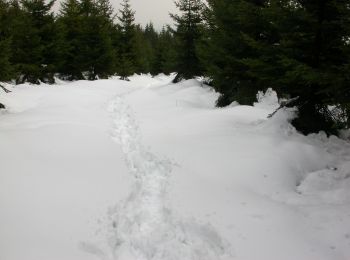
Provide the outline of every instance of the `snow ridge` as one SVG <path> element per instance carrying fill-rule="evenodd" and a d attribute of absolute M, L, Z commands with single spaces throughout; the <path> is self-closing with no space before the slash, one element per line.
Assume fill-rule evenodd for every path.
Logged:
<path fill-rule="evenodd" d="M 167 160 L 162 160 L 158 158 L 142 145 L 139 128 L 131 109 L 124 101 L 122 97 L 118 96 L 111 103 L 109 108 L 114 120 L 113 133 L 113 139 L 121 145 L 129 171 L 135 179 L 131 194 L 114 208 L 110 210 L 107 230 L 109 247 L 111 252 L 107 254 L 97 254 L 103 259 L 120 259 L 127 260 L 131 259 L 144 260 L 216 260 L 233 258 L 229 245 L 223 241 L 211 225 L 199 225 L 196 221 L 184 222 L 175 217 L 168 207 L 167 194 L 168 182 L 172 168 L 171 162 Z"/>

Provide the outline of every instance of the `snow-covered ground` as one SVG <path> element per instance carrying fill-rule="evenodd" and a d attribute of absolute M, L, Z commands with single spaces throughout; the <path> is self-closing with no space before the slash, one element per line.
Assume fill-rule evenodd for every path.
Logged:
<path fill-rule="evenodd" d="M 334 137 L 327 138 L 324 134 L 305 136 L 299 135 L 287 121 L 294 116 L 293 111 L 280 110 L 271 120 L 266 117 L 277 107 L 277 98 L 272 91 L 259 95 L 259 101 L 253 106 L 234 105 L 221 109 L 213 107 L 218 94 L 193 79 L 174 85 L 169 77 L 134 76 L 129 83 L 115 79 L 94 81 L 62 82 L 54 86 L 42 85 L 38 86 L 24 85 L 9 87 L 13 92 L 8 94 L 0 93 L 0 101 L 8 106 L 0 115 L 0 260 L 182 260 L 350 260 L 350 143 Z"/>

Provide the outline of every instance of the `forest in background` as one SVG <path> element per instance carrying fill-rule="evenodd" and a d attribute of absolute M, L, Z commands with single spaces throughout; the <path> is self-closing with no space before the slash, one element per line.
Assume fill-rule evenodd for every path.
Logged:
<path fill-rule="evenodd" d="M 54 83 L 56 77 L 68 80 L 78 80 L 83 79 L 94 80 L 116 75 L 125 80 L 135 73 L 167 74 L 177 72 L 174 82 L 201 76 L 221 94 L 216 106 L 226 106 L 234 101 L 249 105 L 255 102 L 257 91 L 272 88 L 286 101 L 281 106 L 297 106 L 299 116 L 291 122 L 300 131 L 306 134 L 323 130 L 330 134 L 336 134 L 339 129 L 350 128 L 350 6 L 348 1 L 340 0 L 209 0 L 205 2 L 198 0 L 179 0 L 176 4 L 180 12 L 171 15 L 175 23 L 173 27 L 165 25 L 161 31 L 156 31 L 151 23 L 143 27 L 135 23 L 134 18 L 135 14 L 128 0 L 123 1 L 119 10 L 115 12 L 108 0 L 67 0 L 62 3 L 58 14 L 53 14 L 52 7 L 55 1 L 46 2 L 42 0 L 0 0 L 0 81 L 14 81 L 18 84 L 26 82 L 37 84 L 41 82 Z"/>

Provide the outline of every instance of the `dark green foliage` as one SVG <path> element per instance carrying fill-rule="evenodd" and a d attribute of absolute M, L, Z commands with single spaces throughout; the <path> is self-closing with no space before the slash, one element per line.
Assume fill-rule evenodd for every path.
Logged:
<path fill-rule="evenodd" d="M 148 23 L 143 30 L 141 26 L 136 26 L 136 45 L 137 57 L 138 65 L 136 71 L 138 73 L 149 73 L 154 74 L 154 66 L 156 57 L 157 47 L 159 39 L 159 35 L 154 28 L 153 23 Z"/>
<path fill-rule="evenodd" d="M 10 62 L 11 52 L 11 41 L 8 28 L 10 24 L 9 17 L 9 4 L 3 0 L 0 0 L 0 92 L 2 95 L 2 91 L 8 92 L 8 90 L 1 85 L 1 81 L 7 81 L 11 79 L 13 75 L 13 67 Z M 0 109 L 5 109 L 5 105 L 0 102 Z"/>
<path fill-rule="evenodd" d="M 99 6 L 89 0 L 82 0 L 82 18 L 81 43 L 80 47 L 81 51 L 80 55 L 81 59 L 81 63 L 86 71 L 88 72 L 88 80 L 94 80 L 98 77 L 101 78 L 105 78 L 113 74 L 114 68 L 113 60 L 114 56 L 114 52 L 112 44 L 111 33 L 112 24 L 109 16 L 109 12 L 100 12 L 104 9 L 100 9 Z"/>
<path fill-rule="evenodd" d="M 9 5 L 6 1 L 0 0 L 0 81 L 6 81 L 11 79 L 13 75 L 14 69 L 11 63 L 10 64 L 11 52 L 11 41 L 9 32 L 8 27 L 10 26 L 9 15 Z"/>
<path fill-rule="evenodd" d="M 240 0 L 236 1 L 220 0 L 208 0 L 209 5 L 205 13 L 206 20 L 207 24 L 206 29 L 206 38 L 201 45 L 201 58 L 206 66 L 206 74 L 212 78 L 215 87 L 222 95 L 218 101 L 218 106 L 224 106 L 229 104 L 235 100 L 243 104 L 251 104 L 255 99 L 256 94 L 259 89 L 263 89 L 267 87 L 268 80 L 264 80 L 256 72 L 260 73 L 262 69 L 266 70 L 269 59 L 262 56 L 272 52 L 268 50 L 273 42 L 273 38 L 263 15 L 264 1 L 248 1 Z"/>
<path fill-rule="evenodd" d="M 71 80 L 76 80 L 83 79 L 83 72 L 85 68 L 82 62 L 83 57 L 81 55 L 80 50 L 80 46 L 82 43 L 82 20 L 80 3 L 76 0 L 67 0 L 61 4 L 60 14 L 57 20 L 57 26 L 59 29 L 58 41 L 60 57 L 62 58 L 57 62 L 58 72 L 65 78 Z"/>
<path fill-rule="evenodd" d="M 350 36 L 349 24 L 350 10 L 347 1 L 325 0 L 323 1 L 312 1 L 304 2 L 298 6 L 291 6 L 286 3 L 280 8 L 286 16 L 283 18 L 284 24 L 284 30 L 280 32 L 281 42 L 280 50 L 281 56 L 279 63 L 284 71 L 283 76 L 280 81 L 283 86 L 283 91 L 291 94 L 291 96 L 300 96 L 299 116 L 294 123 L 298 128 L 305 133 L 314 132 L 322 129 L 330 133 L 335 133 L 336 128 L 327 106 L 339 104 L 346 105 L 350 103 L 349 77 L 347 73 L 350 59 L 349 50 L 349 45 L 346 40 Z M 301 38 L 292 30 L 296 30 Z"/>
<path fill-rule="evenodd" d="M 173 14 L 171 16 L 174 20 L 176 24 L 176 30 L 174 31 L 176 42 L 176 52 L 177 56 L 176 63 L 176 70 L 178 74 L 174 80 L 175 83 L 183 79 L 189 79 L 202 74 L 202 69 L 199 60 L 197 52 L 197 44 L 201 37 L 201 28 L 202 18 L 201 14 L 204 6 L 200 0 L 180 0 L 174 3 L 182 14 L 181 15 Z"/>
<path fill-rule="evenodd" d="M 148 34 L 145 32 L 149 29 L 147 27 L 150 25 L 147 25 L 145 31 L 144 31 L 140 25 L 136 25 L 138 26 L 135 26 L 135 36 L 134 40 L 135 44 L 135 53 L 136 51 L 135 59 L 136 57 L 135 64 L 135 72 L 138 73 L 147 73 L 150 71 L 151 67 L 151 61 L 154 55 L 153 41 L 148 38 Z M 157 35 L 154 31 L 156 37 L 158 36 Z"/>
<path fill-rule="evenodd" d="M 117 60 L 117 73 L 122 80 L 127 80 L 129 76 L 133 75 L 136 71 L 137 62 L 136 61 L 137 57 L 136 46 L 136 34 L 134 20 L 135 20 L 134 15 L 135 14 L 132 10 L 130 5 L 129 0 L 124 0 L 121 4 L 121 8 L 119 11 L 120 13 L 118 17 L 119 23 L 117 27 L 119 34 L 118 40 L 116 43 L 117 53 L 118 51 Z"/>
<path fill-rule="evenodd" d="M 22 0 L 20 7 L 17 2 L 12 3 L 13 12 L 17 14 L 17 16 L 13 18 L 13 29 L 11 33 L 12 35 L 13 52 L 12 59 L 13 63 L 17 64 L 17 68 L 19 75 L 16 82 L 21 83 L 27 81 L 33 83 L 38 84 L 39 80 L 45 82 L 53 82 L 54 64 L 54 55 L 53 41 L 55 33 L 54 30 L 54 18 L 50 10 L 55 1 L 52 1 L 46 4 L 44 0 Z"/>
<path fill-rule="evenodd" d="M 6 81 L 11 80 L 14 72 L 14 69 L 11 63 L 10 62 L 11 49 L 10 48 L 10 39 L 4 39 L 0 40 L 0 81 Z"/>
<path fill-rule="evenodd" d="M 175 39 L 170 27 L 164 27 L 158 36 L 157 40 L 153 47 L 154 53 L 154 57 L 152 61 L 151 71 L 150 71 L 152 75 L 156 75 L 160 73 L 163 73 L 167 75 L 177 70 L 176 61 L 177 56 L 176 52 Z"/>
<path fill-rule="evenodd" d="M 15 78 L 17 83 L 29 82 L 37 84 L 41 82 L 53 83 L 55 74 L 61 78 L 70 80 L 106 78 L 117 73 L 124 79 L 135 73 L 159 73 L 163 72 L 170 73 L 174 68 L 174 50 L 172 50 L 174 38 L 168 27 L 159 34 L 154 28 L 152 23 L 147 24 L 144 29 L 134 23 L 134 14 L 128 0 L 123 1 L 117 20 L 109 0 L 66 0 L 62 2 L 59 14 L 55 18 L 51 11 L 53 1 L 47 3 L 43 0 L 13 0 L 9 3 L 4 0 L 0 0 L 0 45 L 1 49 L 0 58 L 1 71 L 0 76 L 3 81 Z"/>
<path fill-rule="evenodd" d="M 62 4 L 61 12 L 57 22 L 60 29 L 60 34 L 59 41 L 61 54 L 63 58 L 59 64 L 59 72 L 69 79 L 83 79 L 85 75 L 90 80 L 94 80 L 97 78 L 105 78 L 114 73 L 114 57 L 115 55 L 112 43 L 112 27 L 113 29 L 112 18 L 113 10 L 106 1 L 102 0 L 96 2 L 89 0 L 83 0 L 79 2 L 75 0 L 68 0 Z"/>
<path fill-rule="evenodd" d="M 293 123 L 297 128 L 304 133 L 316 132 L 323 129 L 328 133 L 335 133 L 337 128 L 347 126 L 350 99 L 349 76 L 350 61 L 349 44 L 350 33 L 349 28 L 350 14 L 349 5 L 346 1 L 338 0 L 323 0 L 301 1 L 277 0 L 266 1 L 262 0 L 239 0 L 235 1 L 225 0 L 209 0 L 207 9 L 204 13 L 206 20 L 206 39 L 202 42 L 200 56 L 206 67 L 206 74 L 212 78 L 215 88 L 222 94 L 218 102 L 218 106 L 224 106 L 236 100 L 243 104 L 250 104 L 254 101 L 257 90 L 262 90 L 272 86 L 281 94 L 299 98 L 297 104 L 299 111 L 299 116 Z M 341 111 L 342 117 L 336 116 L 334 111 Z M 337 107 L 333 112 L 329 108 L 330 104 Z"/>

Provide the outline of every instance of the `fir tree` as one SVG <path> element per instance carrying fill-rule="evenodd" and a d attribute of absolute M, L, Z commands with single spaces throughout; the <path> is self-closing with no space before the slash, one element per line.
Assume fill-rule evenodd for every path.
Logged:
<path fill-rule="evenodd" d="M 10 61 L 11 52 L 10 45 L 9 30 L 8 32 L 9 22 L 9 4 L 3 0 L 0 0 L 0 91 L 1 95 L 3 90 L 6 93 L 11 92 L 1 85 L 1 81 L 7 81 L 11 79 L 13 75 L 13 67 Z M 0 109 L 4 109 L 5 105 L 0 102 Z"/>
<path fill-rule="evenodd" d="M 1 39 L 0 42 L 0 82 L 3 81 L 7 81 L 12 79 L 13 73 L 14 73 L 12 64 L 10 62 L 11 49 L 10 48 L 10 39 Z"/>
<path fill-rule="evenodd" d="M 119 33 L 118 40 L 116 44 L 118 54 L 117 55 L 117 72 L 121 79 L 126 80 L 135 72 L 136 55 L 135 44 L 135 28 L 134 19 L 135 12 L 131 8 L 129 0 L 124 0 L 121 4 L 121 8 L 118 16 L 119 23 L 117 28 Z"/>
<path fill-rule="evenodd" d="M 13 66 L 10 62 L 11 54 L 11 42 L 9 30 L 10 23 L 9 14 L 9 4 L 3 0 L 0 0 L 0 81 L 6 81 L 12 79 L 14 70 Z"/>
<path fill-rule="evenodd" d="M 136 25 L 135 28 L 135 36 L 134 40 L 135 44 L 135 72 L 138 73 L 148 73 L 150 70 L 150 60 L 152 59 L 153 55 L 153 49 L 151 43 L 146 37 L 145 31 L 143 29 L 140 25 Z"/>
<path fill-rule="evenodd" d="M 163 27 L 158 37 L 158 39 L 154 47 L 154 53 L 155 51 L 153 62 L 152 60 L 151 74 L 154 75 L 161 73 L 168 75 L 172 72 L 175 72 L 177 68 L 176 65 L 176 47 L 174 43 L 175 41 L 174 36 L 169 26 Z"/>
<path fill-rule="evenodd" d="M 112 24 L 111 24 L 113 9 L 107 9 L 111 7 L 105 1 L 101 2 L 102 1 L 93 2 L 89 0 L 83 0 L 81 4 L 82 20 L 82 31 L 81 40 L 84 48 L 81 51 L 81 55 L 83 59 L 82 63 L 88 72 L 88 76 L 89 80 L 94 80 L 98 77 L 101 78 L 105 78 L 114 73 L 114 51 L 112 43 L 111 32 Z"/>
<path fill-rule="evenodd" d="M 60 44 L 63 58 L 60 63 L 60 72 L 70 79 L 83 79 L 85 75 L 90 80 L 94 80 L 98 78 L 105 78 L 114 73 L 114 51 L 112 43 L 113 14 L 113 10 L 108 1 L 104 0 L 95 1 L 85 0 L 79 2 L 75 0 L 68 0 L 62 4 L 58 23 L 60 30 Z"/>
<path fill-rule="evenodd" d="M 283 92 L 289 94 L 293 97 L 298 97 L 299 117 L 292 122 L 303 133 L 317 132 L 321 130 L 335 134 L 338 127 L 350 127 L 338 121 L 327 107 L 331 105 L 338 105 L 346 110 L 350 104 L 349 71 L 349 40 L 350 11 L 348 2 L 340 0 L 315 0 L 299 2 L 293 5 L 288 1 L 277 1 L 278 11 L 274 13 L 277 18 L 281 40 L 278 64 L 283 72 L 278 80 Z"/>
<path fill-rule="evenodd" d="M 241 0 L 237 1 L 221 0 L 208 0 L 208 8 L 204 14 L 206 18 L 206 40 L 202 46 L 201 57 L 206 65 L 206 72 L 213 80 L 214 87 L 222 94 L 218 102 L 219 106 L 227 105 L 235 100 L 245 104 L 250 104 L 254 101 L 257 90 L 272 87 L 278 90 L 280 94 L 289 96 L 293 98 L 299 97 L 295 103 L 299 109 L 299 117 L 292 123 L 303 133 L 317 132 L 321 129 L 333 134 L 340 125 L 346 126 L 343 119 L 336 118 L 329 109 L 329 105 L 338 106 L 344 111 L 345 117 L 349 118 L 348 112 L 350 95 L 348 86 L 349 56 L 349 6 L 345 1 L 337 0 L 323 0 L 303 1 L 273 0 L 269 1 L 257 0 Z"/>
<path fill-rule="evenodd" d="M 201 37 L 201 28 L 202 18 L 201 14 L 203 9 L 203 5 L 200 0 L 180 0 L 175 3 L 177 7 L 180 11 L 182 15 L 172 14 L 170 15 L 174 20 L 176 24 L 176 28 L 175 33 L 177 44 L 176 48 L 177 56 L 177 62 L 176 67 L 177 75 L 173 82 L 177 82 L 183 79 L 189 79 L 202 74 L 202 71 L 197 52 L 197 45 L 198 41 Z"/>
<path fill-rule="evenodd" d="M 263 89 L 269 87 L 269 80 L 263 81 L 261 72 L 271 57 L 271 53 L 270 48 L 273 48 L 273 35 L 269 27 L 269 23 L 263 15 L 265 7 L 267 1 L 259 0 L 254 1 L 246 0 L 231 1 L 227 0 L 209 0 L 207 9 L 205 10 L 206 24 L 206 39 L 201 47 L 201 57 L 206 66 L 206 74 L 213 79 L 212 85 L 222 94 L 217 103 L 218 106 L 225 106 L 234 101 L 238 101 L 242 104 L 252 104 L 259 89 Z"/>
<path fill-rule="evenodd" d="M 53 57 L 52 57 L 54 50 L 52 46 L 54 35 L 54 19 L 53 14 L 50 10 L 54 3 L 54 0 L 46 4 L 44 0 L 23 0 L 21 3 L 22 9 L 15 0 L 12 6 L 12 11 L 18 15 L 13 21 L 11 36 L 12 38 L 12 47 L 13 53 L 12 58 L 12 62 L 16 64 L 18 72 L 21 76 L 17 79 L 17 83 L 22 83 L 26 81 L 37 84 L 41 81 L 51 83 L 54 81 L 53 74 L 54 69 L 53 64 Z"/>
<path fill-rule="evenodd" d="M 155 30 L 152 22 L 146 24 L 145 29 L 141 32 L 140 30 L 139 36 L 140 34 L 138 41 L 138 52 L 137 56 L 141 57 L 143 61 L 143 67 L 141 72 L 146 73 L 152 72 L 152 70 L 153 62 L 155 58 L 156 46 L 158 42 L 158 34 Z"/>
<path fill-rule="evenodd" d="M 78 80 L 83 79 L 83 74 L 84 68 L 82 64 L 82 58 L 80 54 L 80 47 L 83 43 L 81 39 L 82 29 L 82 18 L 81 14 L 80 5 L 77 0 L 67 0 L 61 4 L 60 13 L 57 21 L 57 25 L 59 29 L 59 33 L 58 42 L 60 55 L 61 59 L 57 62 L 58 71 L 65 79 L 74 80 Z"/>

